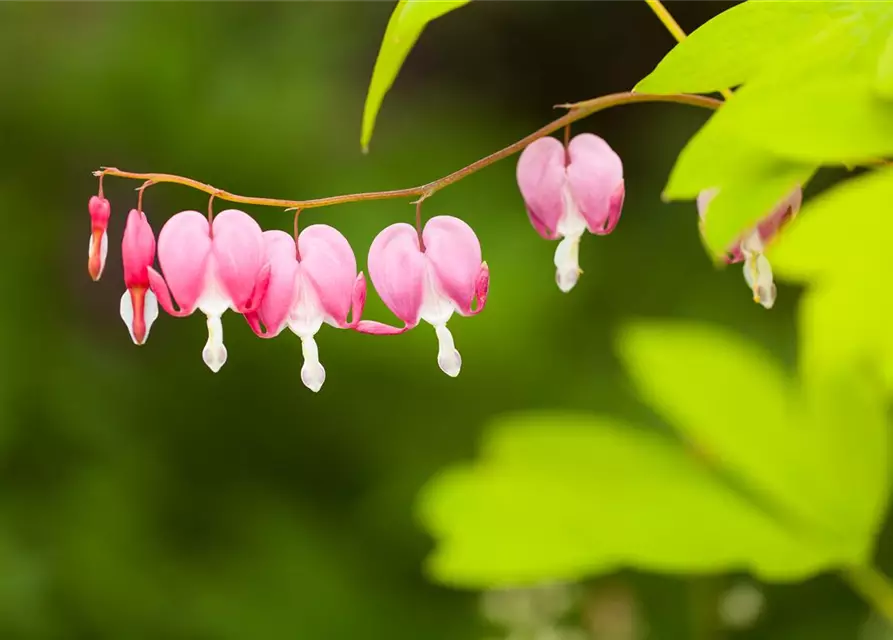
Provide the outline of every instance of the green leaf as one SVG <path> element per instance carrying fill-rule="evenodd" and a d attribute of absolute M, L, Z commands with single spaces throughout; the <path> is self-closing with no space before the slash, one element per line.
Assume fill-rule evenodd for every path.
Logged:
<path fill-rule="evenodd" d="M 893 218 L 889 211 L 889 203 L 893 201 L 893 167 L 887 167 L 850 179 L 806 202 L 799 215 L 767 251 L 774 270 L 780 277 L 800 281 L 811 281 L 833 277 L 844 278 L 883 269 L 885 274 L 889 263 L 890 240 L 893 236 Z"/>
<path fill-rule="evenodd" d="M 835 5 L 851 3 L 760 2 L 751 0 L 738 5 L 718 15 L 700 27 L 670 51 L 650 74 L 636 85 L 634 91 L 656 93 L 708 93 L 744 83 L 773 62 L 799 39 L 818 32 L 835 17 Z"/>
<path fill-rule="evenodd" d="M 421 494 L 421 518 L 437 539 L 438 545 L 428 567 L 440 581 L 468 587 L 527 584 L 550 580 L 571 580 L 628 566 L 663 572 L 719 572 L 748 569 L 768 580 L 797 580 L 832 562 L 830 555 L 797 539 L 755 505 L 721 481 L 694 456 L 672 440 L 607 419 L 561 414 L 508 417 L 491 428 L 481 459 L 471 466 L 456 468 L 434 479 Z"/>
<path fill-rule="evenodd" d="M 798 312 L 799 368 L 803 378 L 827 377 L 830 372 L 845 370 L 849 367 L 860 366 L 876 372 L 887 393 L 893 390 L 893 333 L 889 329 L 889 318 L 893 316 L 893 298 L 889 294 L 889 282 L 881 270 L 827 281 L 810 287 L 801 300 Z"/>
<path fill-rule="evenodd" d="M 362 123 L 361 144 L 365 152 L 371 139 L 376 119 L 385 95 L 390 89 L 405 59 L 429 22 L 451 11 L 467 4 L 471 0 L 399 0 L 387 26 L 383 41 L 374 68 L 364 108 Z"/>
<path fill-rule="evenodd" d="M 729 128 L 718 116 L 728 106 L 721 108 L 689 142 L 680 154 L 673 168 L 663 195 L 665 199 L 693 199 L 703 190 L 715 188 L 720 192 L 710 203 L 705 218 L 703 229 L 705 243 L 713 256 L 720 256 L 748 229 L 765 216 L 794 189 L 807 183 L 816 170 L 814 165 L 792 162 L 759 148 Z"/>
<path fill-rule="evenodd" d="M 729 333 L 696 324 L 635 323 L 620 338 L 621 355 L 645 401 L 682 434 L 688 445 L 614 420 L 568 414 L 536 414 L 506 418 L 490 428 L 480 459 L 472 464 L 452 469 L 431 481 L 421 495 L 421 519 L 438 541 L 428 565 L 438 580 L 467 587 L 490 587 L 576 579 L 629 566 L 649 571 L 693 573 L 747 570 L 768 581 L 800 580 L 822 570 L 863 564 L 869 557 L 888 497 L 888 447 L 885 395 L 869 372 L 846 365 L 801 385 L 774 363 L 770 355 Z"/>
<path fill-rule="evenodd" d="M 878 95 L 874 89 L 875 74 L 873 70 L 857 74 L 820 74 L 786 85 L 778 86 L 755 83 L 744 87 L 711 118 L 714 125 L 748 139 L 753 145 L 794 161 L 820 163 L 857 163 L 893 153 L 893 104 Z"/>
<path fill-rule="evenodd" d="M 635 91 L 659 93 L 704 93 L 755 81 L 778 86 L 788 85 L 818 74 L 847 70 L 874 69 L 893 17 L 884 3 L 856 2 L 811 2 L 764 0 L 751 0 L 734 7 L 704 24 L 671 51 L 651 73 L 636 86 Z"/>
<path fill-rule="evenodd" d="M 630 326 L 620 338 L 621 355 L 644 400 L 705 454 L 712 463 L 730 474 L 791 528 L 815 543 L 835 549 L 844 562 L 865 562 L 881 519 L 887 492 L 887 451 L 884 395 L 879 388 L 856 383 L 858 370 L 835 370 L 811 380 L 811 385 L 799 386 L 780 370 L 771 355 L 727 332 L 694 324 L 641 323 Z M 679 374 L 680 363 L 684 363 L 685 376 Z"/>
<path fill-rule="evenodd" d="M 888 99 L 893 99 L 893 32 L 891 32 L 885 44 L 878 61 L 874 83 L 874 88 L 881 97 Z"/>
<path fill-rule="evenodd" d="M 722 255 L 744 231 L 752 227 L 761 219 L 770 214 L 795 188 L 806 184 L 814 172 L 814 167 L 778 162 L 766 165 L 761 175 L 754 175 L 745 181 L 735 182 L 721 187 L 718 194 L 709 204 L 702 227 L 704 240 L 709 251 L 716 256 Z"/>

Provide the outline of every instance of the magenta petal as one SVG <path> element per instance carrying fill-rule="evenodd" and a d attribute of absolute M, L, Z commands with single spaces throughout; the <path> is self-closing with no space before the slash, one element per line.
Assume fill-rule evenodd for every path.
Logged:
<path fill-rule="evenodd" d="M 352 293 L 351 308 L 351 317 L 350 322 L 342 327 L 344 328 L 353 328 L 357 326 L 361 319 L 366 299 L 367 291 L 367 286 L 364 274 L 361 272 L 357 275 Z"/>
<path fill-rule="evenodd" d="M 175 309 L 167 284 L 162 276 L 151 267 L 147 267 L 147 273 L 150 289 L 154 293 L 159 304 L 167 313 L 175 317 L 184 317 L 189 315 L 194 311 L 195 307 L 183 307 L 179 310 Z"/>
<path fill-rule="evenodd" d="M 146 269 L 154 262 L 156 247 L 155 236 L 144 213 L 134 209 L 129 212 L 122 241 L 122 258 L 125 286 L 129 288 L 138 287 L 147 287 L 149 283 Z"/>
<path fill-rule="evenodd" d="M 347 239 L 336 228 L 323 224 L 317 224 L 306 227 L 300 234 L 298 240 L 301 270 L 312 282 L 324 310 L 339 326 L 345 324 L 351 308 L 354 286 L 357 275 L 357 267 L 354 253 Z"/>
<path fill-rule="evenodd" d="M 418 325 L 416 324 L 406 324 L 402 327 L 396 327 L 375 321 L 364 320 L 359 322 L 355 328 L 358 332 L 373 335 L 395 335 L 402 334 Z"/>
<path fill-rule="evenodd" d="M 381 231 L 372 242 L 368 257 L 368 272 L 375 288 L 384 303 L 400 320 L 410 325 L 417 325 L 423 297 L 423 290 L 426 264 L 425 257 L 420 251 L 418 236 L 415 229 L 407 223 L 396 223 Z"/>
<path fill-rule="evenodd" d="M 263 233 L 256 221 L 247 214 L 238 210 L 230 209 L 218 213 L 213 219 L 213 254 L 215 258 L 216 276 L 236 308 L 241 308 L 247 306 L 256 288 L 259 273 L 264 263 L 264 246 Z"/>
<path fill-rule="evenodd" d="M 798 213 L 802 202 L 802 190 L 799 186 L 790 194 L 777 206 L 773 209 L 772 213 L 759 224 L 758 227 L 761 239 L 765 242 L 771 241 L 783 226 Z"/>
<path fill-rule="evenodd" d="M 171 294 L 182 309 L 194 310 L 196 303 L 204 288 L 208 260 L 211 249 L 211 242 L 208 220 L 204 215 L 196 211 L 185 211 L 177 214 L 168 220 L 160 232 L 157 246 L 159 262 Z"/>
<path fill-rule="evenodd" d="M 262 236 L 265 248 L 265 258 L 270 268 L 269 284 L 258 311 L 259 318 L 270 335 L 278 335 L 285 326 L 290 309 L 295 299 L 296 291 L 296 278 L 298 269 L 295 244 L 292 236 L 282 231 L 265 231 Z"/>
<path fill-rule="evenodd" d="M 564 212 L 563 190 L 566 182 L 566 154 L 562 143 L 553 137 L 544 137 L 528 145 L 521 154 L 516 168 L 516 178 L 532 224 L 539 234 L 546 239 L 557 239 L 557 226 Z"/>
<path fill-rule="evenodd" d="M 584 133 L 574 137 L 567 146 L 570 159 L 567 169 L 567 177 L 570 193 L 580 212 L 586 220 L 589 232 L 604 234 L 611 224 L 615 224 L 619 217 L 623 199 L 617 200 L 617 191 L 623 184 L 623 169 L 621 159 L 602 138 L 590 133 Z"/>
<path fill-rule="evenodd" d="M 437 283 L 442 292 L 455 302 L 461 313 L 469 315 L 475 295 L 475 287 L 482 261 L 480 244 L 476 235 L 469 225 L 460 219 L 450 216 L 436 216 L 428 221 L 423 231 L 425 254 L 431 264 L 437 279 Z"/>

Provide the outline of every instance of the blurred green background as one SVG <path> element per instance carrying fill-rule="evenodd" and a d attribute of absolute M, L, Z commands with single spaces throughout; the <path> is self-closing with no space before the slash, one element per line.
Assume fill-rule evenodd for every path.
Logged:
<path fill-rule="evenodd" d="M 236 314 L 224 316 L 229 363 L 214 376 L 200 360 L 206 329 L 199 315 L 183 320 L 160 317 L 145 348 L 134 347 L 117 313 L 122 291 L 119 238 L 138 183 L 108 178 L 105 191 L 113 206 L 109 263 L 99 285 L 86 275 L 87 200 L 97 189 L 90 172 L 100 166 L 184 174 L 237 193 L 296 199 L 409 186 L 437 178 L 527 134 L 554 116 L 551 105 L 631 88 L 673 44 L 643 2 L 476 2 L 430 25 L 384 103 L 369 156 L 359 154 L 360 113 L 372 67 L 392 2 L 0 4 L 0 205 L 4 210 L 0 371 L 0 639 L 442 639 L 479 638 L 488 632 L 475 595 L 430 584 L 420 568 L 430 543 L 414 521 L 414 497 L 424 482 L 446 464 L 472 455 L 481 428 L 495 415 L 532 408 L 569 408 L 621 414 L 654 423 L 632 394 L 612 352 L 613 329 L 631 317 L 690 317 L 734 327 L 793 362 L 796 291 L 783 287 L 771 314 L 752 302 L 739 270 L 714 271 L 700 245 L 693 205 L 660 203 L 659 193 L 677 152 L 707 116 L 679 105 L 642 105 L 602 113 L 574 127 L 603 135 L 625 161 L 627 199 L 620 225 L 609 238 L 585 237 L 580 254 L 585 275 L 570 296 L 555 287 L 551 245 L 530 228 L 514 180 L 514 158 L 479 173 L 426 201 L 425 215 L 456 214 L 477 229 L 492 276 L 489 307 L 478 317 L 450 323 L 465 364 L 457 380 L 437 370 L 434 331 L 424 326 L 401 337 L 374 337 L 324 328 L 317 338 L 329 378 L 318 396 L 301 386 L 299 341 L 288 333 L 272 341 L 259 341 Z M 834 577 L 768 590 L 764 613 L 749 630 L 723 632 L 729 638 L 856 638 L 869 613 Z M 607 583 L 632 586 L 651 638 L 698 638 L 702 591 L 718 588 L 718 581 L 622 574 Z M 333 223 L 351 240 L 361 265 L 374 234 L 392 222 L 412 220 L 413 208 L 400 200 L 308 211 L 303 220 Z M 205 195 L 165 184 L 147 190 L 144 207 L 156 232 L 178 210 L 205 207 Z M 719 2 L 669 3 L 688 30 L 731 5 Z M 292 218 L 278 210 L 247 209 L 267 228 L 289 228 Z M 365 317 L 393 321 L 371 290 Z"/>

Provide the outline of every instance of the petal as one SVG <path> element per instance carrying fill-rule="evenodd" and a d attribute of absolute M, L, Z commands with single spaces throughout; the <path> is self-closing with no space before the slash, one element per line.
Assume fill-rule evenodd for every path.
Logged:
<path fill-rule="evenodd" d="M 436 216 L 428 221 L 423 231 L 425 254 L 433 268 L 437 281 L 438 288 L 456 304 L 462 314 L 471 314 L 471 307 L 475 296 L 478 277 L 482 263 L 480 242 L 471 227 L 460 219 L 450 216 Z"/>
<path fill-rule="evenodd" d="M 148 337 L 150 328 L 159 315 L 157 299 L 153 292 L 144 288 L 133 288 L 125 291 L 120 302 L 120 314 L 127 327 L 132 339 L 135 344 L 140 345 L 144 344 Z"/>
<path fill-rule="evenodd" d="M 136 287 L 148 287 L 147 267 L 151 266 L 154 261 L 156 248 L 155 236 L 144 213 L 133 209 L 129 212 L 122 241 L 122 260 L 125 285 L 129 288 Z"/>
<path fill-rule="evenodd" d="M 420 252 L 418 236 L 415 229 L 407 223 L 396 223 L 381 231 L 372 242 L 368 257 L 368 272 L 375 288 L 384 303 L 400 320 L 409 325 L 417 325 L 421 306 L 426 264 L 425 256 Z"/>
<path fill-rule="evenodd" d="M 532 224 L 539 234 L 546 239 L 557 239 L 557 226 L 564 212 L 564 204 L 562 193 L 566 180 L 566 152 L 561 142 L 553 137 L 544 137 L 528 145 L 520 155 L 516 171 L 516 178 Z"/>
<path fill-rule="evenodd" d="M 91 219 L 91 228 L 97 230 L 103 231 L 107 229 L 111 211 L 109 201 L 103 197 L 97 196 L 92 196 L 89 201 L 88 205 L 88 209 Z"/>
<path fill-rule="evenodd" d="M 565 293 L 571 291 L 578 281 L 579 277 L 582 272 L 579 267 L 579 256 L 580 236 L 569 236 L 562 239 L 556 248 L 554 258 L 554 262 L 556 269 L 556 282 L 560 290 Z"/>
<path fill-rule="evenodd" d="M 455 347 L 453 338 L 448 328 L 445 324 L 434 326 L 438 341 L 438 354 L 437 359 L 439 367 L 443 372 L 452 377 L 457 377 L 460 372 L 462 363 L 461 355 Z"/>
<path fill-rule="evenodd" d="M 325 369 L 319 360 L 318 347 L 314 339 L 311 335 L 310 337 L 302 338 L 302 353 L 304 361 L 301 370 L 301 379 L 304 385 L 313 392 L 319 392 L 325 381 L 326 375 Z"/>
<path fill-rule="evenodd" d="M 184 211 L 173 216 L 163 227 L 158 238 L 158 259 L 166 281 L 172 295 L 182 310 L 191 313 L 204 288 L 208 260 L 211 249 L 211 241 L 207 217 L 196 211 Z M 152 287 L 166 311 L 171 312 L 165 304 L 166 288 L 163 294 L 157 278 Z"/>
<path fill-rule="evenodd" d="M 375 321 L 364 320 L 359 322 L 355 328 L 358 332 L 373 335 L 399 335 L 417 326 L 417 324 L 407 324 L 402 327 L 396 327 Z"/>
<path fill-rule="evenodd" d="M 203 360 L 213 373 L 218 373 L 227 360 L 227 350 L 223 341 L 223 330 L 220 316 L 212 315 L 207 317 L 208 339 L 202 353 Z"/>
<path fill-rule="evenodd" d="M 88 271 L 91 277 L 95 281 L 99 281 L 104 270 L 108 251 L 108 238 L 107 231 L 103 230 L 94 229 L 91 233 L 88 251 Z"/>
<path fill-rule="evenodd" d="M 215 259 L 216 277 L 236 308 L 247 306 L 257 286 L 259 273 L 264 264 L 264 243 L 263 232 L 257 222 L 246 213 L 232 208 L 216 214 L 212 225 L 213 239 L 212 249 Z"/>
<path fill-rule="evenodd" d="M 347 239 L 333 227 L 323 224 L 317 224 L 306 227 L 299 235 L 298 244 L 302 272 L 308 277 L 315 288 L 321 305 L 326 313 L 339 325 L 345 324 L 351 307 L 354 288 L 357 277 L 357 267 L 354 253 Z"/>
<path fill-rule="evenodd" d="M 700 220 L 703 225 L 709 205 L 719 192 L 719 188 L 709 188 L 699 193 L 696 202 Z M 745 258 L 741 248 L 741 237 L 730 245 L 724 258 L 725 264 L 734 264 L 742 262 Z"/>
<path fill-rule="evenodd" d="M 185 307 L 177 310 L 174 306 L 167 284 L 162 276 L 150 266 L 147 270 L 150 289 L 157 298 L 157 303 L 169 314 L 175 317 L 185 317 L 189 315 L 194 311 L 195 307 Z"/>
<path fill-rule="evenodd" d="M 268 337 L 278 335 L 284 327 L 296 293 L 296 277 L 298 269 L 295 244 L 292 236 L 282 231 L 275 230 L 263 232 L 266 259 L 270 267 L 270 278 L 266 293 L 261 303 L 257 314 L 265 326 Z"/>
<path fill-rule="evenodd" d="M 798 186 L 795 190 L 784 199 L 778 206 L 774 208 L 771 214 L 760 223 L 758 227 L 761 238 L 767 242 L 773 239 L 784 225 L 792 219 L 799 211 L 802 201 L 802 189 Z"/>
<path fill-rule="evenodd" d="M 622 194 L 618 199 L 618 191 L 623 185 L 623 169 L 621 159 L 603 139 L 593 134 L 585 133 L 574 137 L 568 146 L 569 163 L 567 167 L 567 177 L 570 194 L 587 223 L 587 227 L 591 233 L 606 233 L 613 228 L 619 217 L 623 199 Z"/>

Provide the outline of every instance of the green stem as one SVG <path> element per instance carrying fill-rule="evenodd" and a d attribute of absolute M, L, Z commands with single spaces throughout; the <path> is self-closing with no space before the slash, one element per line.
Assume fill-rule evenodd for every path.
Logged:
<path fill-rule="evenodd" d="M 888 577 L 871 566 L 849 568 L 843 572 L 843 577 L 855 591 L 879 613 L 885 617 L 889 622 L 893 624 L 893 585 Z"/>

